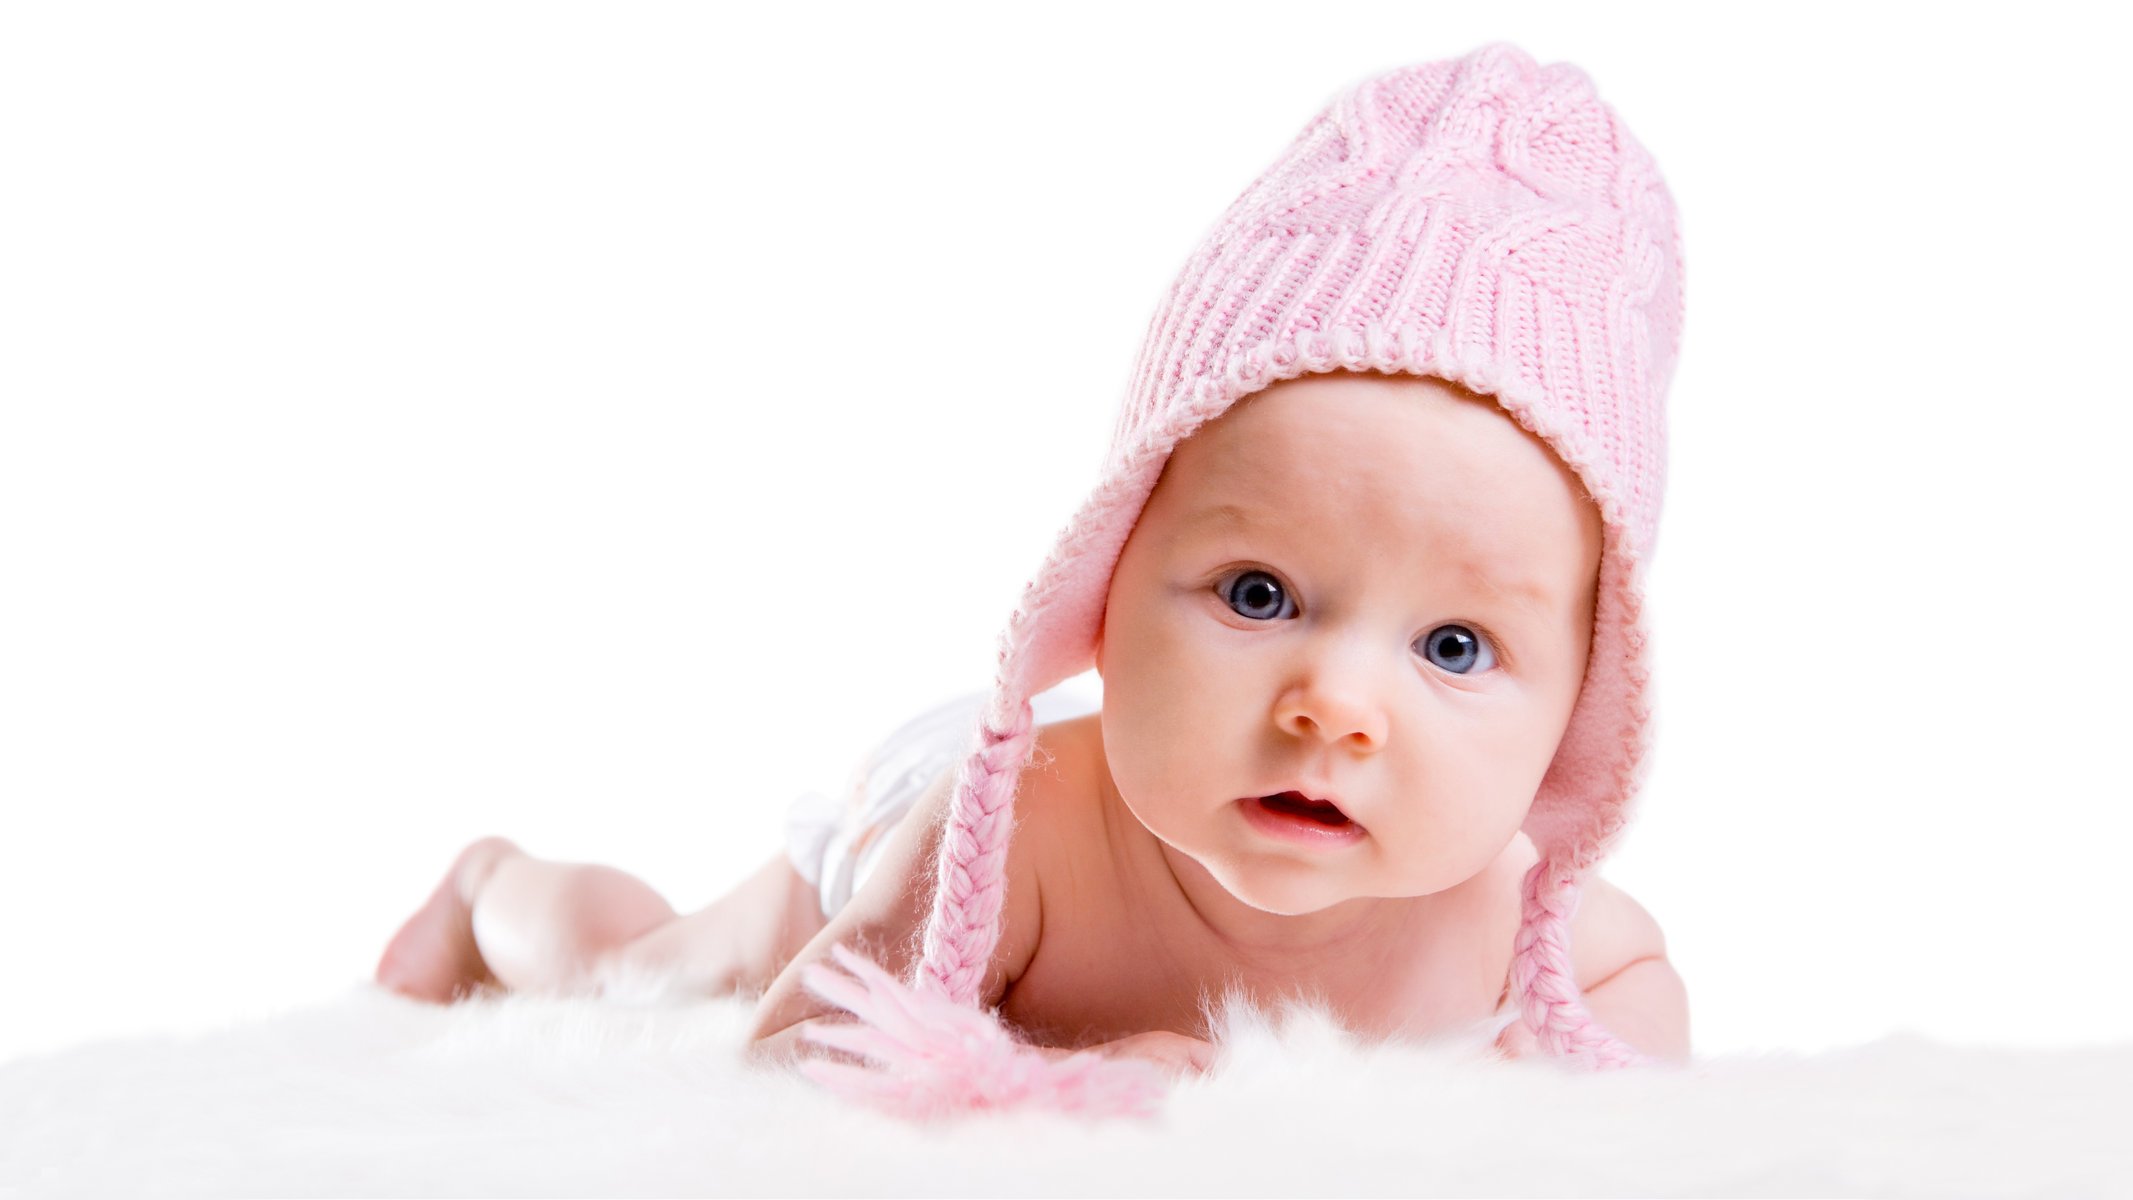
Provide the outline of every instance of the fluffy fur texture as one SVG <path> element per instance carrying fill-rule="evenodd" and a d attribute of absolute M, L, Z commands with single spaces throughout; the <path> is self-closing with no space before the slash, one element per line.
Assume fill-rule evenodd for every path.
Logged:
<path fill-rule="evenodd" d="M 749 1007 L 737 1001 L 630 1007 L 611 1002 L 515 997 L 437 1009 L 366 989 L 340 1002 L 204 1036 L 108 1042 L 0 1065 L 0 1195 L 1112 1195 L 2128 1195 L 2133 1166 L 2121 1139 L 2133 1044 L 2058 1052 L 1955 1048 L 1903 1036 L 1814 1056 L 1726 1057 L 1683 1068 L 1575 1074 L 1553 1059 L 1494 1062 L 1476 1042 L 1362 1047 L 1307 1009 L 1285 1023 L 1241 1008 L 1225 1012 L 1215 1072 L 1175 1088 L 1150 1120 L 1089 1120 L 1037 1112 L 993 1114 L 913 1128 L 832 1096 L 793 1073 L 743 1065 Z"/>
<path fill-rule="evenodd" d="M 862 1019 L 859 1025 L 810 1026 L 805 1034 L 811 1041 L 864 1057 L 872 1066 L 863 1068 L 824 1059 L 804 1061 L 799 1068 L 814 1080 L 846 1094 L 863 1097 L 891 1112 L 926 1117 L 1019 1106 L 1075 1114 L 1152 1115 L 1164 1091 L 1161 1076 L 1151 1063 L 1131 1060 L 1109 1060 L 1089 1051 L 1054 1060 L 1015 1039 L 1001 1023 L 963 1001 L 952 999 L 931 981 L 909 988 L 875 964 L 838 945 L 831 954 L 848 976 L 815 965 L 805 971 L 810 990 Z"/>

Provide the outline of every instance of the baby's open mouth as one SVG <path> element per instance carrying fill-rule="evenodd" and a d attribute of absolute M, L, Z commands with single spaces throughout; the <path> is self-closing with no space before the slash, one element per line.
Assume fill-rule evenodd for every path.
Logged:
<path fill-rule="evenodd" d="M 1350 819 L 1332 802 L 1314 800 L 1296 791 L 1288 791 L 1280 794 L 1261 797 L 1261 803 L 1273 810 L 1313 821 L 1328 826 L 1343 826 L 1351 824 Z"/>

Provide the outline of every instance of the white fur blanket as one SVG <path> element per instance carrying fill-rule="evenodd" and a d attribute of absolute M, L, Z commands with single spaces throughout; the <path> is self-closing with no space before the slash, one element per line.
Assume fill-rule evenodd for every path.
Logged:
<path fill-rule="evenodd" d="M 1043 1115 L 986 1115 L 924 1130 L 846 1106 L 795 1075 L 746 1067 L 738 1056 L 748 1011 L 741 1001 L 655 1006 L 519 997 L 434 1009 L 365 988 L 335 1004 L 205 1036 L 107 1042 L 0 1066 L 0 1195 L 1106 1194 L 1223 1195 L 2129 1195 L 2126 1088 L 2133 1045 L 2058 1052 L 1957 1048 L 1902 1036 L 1822 1055 L 1710 1058 L 1690 1067 L 1577 1076 L 1547 1061 L 1489 1062 L 1474 1044 L 1358 1047 L 1316 1013 L 1294 1010 L 1283 1025 L 1247 1011 L 1225 1013 L 1224 1057 L 1212 1075 L 1179 1086 L 1156 1121 L 1087 1123 Z"/>

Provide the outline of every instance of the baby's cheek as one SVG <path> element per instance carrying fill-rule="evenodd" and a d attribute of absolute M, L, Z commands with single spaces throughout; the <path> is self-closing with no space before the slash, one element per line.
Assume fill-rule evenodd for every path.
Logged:
<path fill-rule="evenodd" d="M 1120 696 L 1107 689 L 1101 721 L 1105 760 L 1114 785 L 1129 804 L 1138 805 L 1143 797 L 1160 792 L 1169 773 L 1160 749 L 1171 741 L 1159 710 L 1151 711 L 1139 696 Z"/>
<path fill-rule="evenodd" d="M 1425 767 L 1407 777 L 1430 780 L 1413 798 L 1412 805 L 1402 806 L 1396 828 L 1385 830 L 1390 869 L 1407 895 L 1429 894 L 1462 884 L 1486 868 L 1518 832 L 1532 799 L 1522 774 L 1468 765 L 1464 771 L 1448 771 L 1441 762 L 1433 769 Z"/>
<path fill-rule="evenodd" d="M 1143 777 L 1145 783 L 1166 782 L 1181 769 L 1177 760 L 1189 757 L 1190 748 L 1203 744 L 1207 732 L 1200 704 L 1195 700 L 1201 689 L 1191 678 L 1173 671 L 1151 671 L 1141 664 L 1132 669 L 1119 669 L 1117 685 L 1106 679 L 1103 729 L 1107 753 L 1114 757 L 1114 775 L 1123 767 Z"/>

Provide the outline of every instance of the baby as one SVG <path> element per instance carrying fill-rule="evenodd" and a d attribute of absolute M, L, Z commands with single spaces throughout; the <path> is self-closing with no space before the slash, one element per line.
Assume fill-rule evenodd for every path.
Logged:
<path fill-rule="evenodd" d="M 824 863 L 777 856 L 710 908 L 683 917 L 640 881 L 607 867 L 540 862 L 498 838 L 472 844 L 387 948 L 377 978 L 403 993 L 443 1001 L 477 988 L 599 988 L 654 974 L 706 993 L 757 993 L 755 1045 L 770 1057 L 826 1045 L 855 1090 L 985 1089 L 1015 1055 L 1042 1058 L 1055 1095 L 1086 1082 L 1088 1063 L 1151 1060 L 1174 1072 L 1206 1067 L 1208 997 L 1315 1000 L 1353 1030 L 1385 1039 L 1484 1029 L 1508 1055 L 1540 1051 L 1599 1066 L 1688 1058 L 1686 998 L 1653 918 L 1592 871 L 1623 825 L 1649 740 L 1642 588 L 1663 482 L 1663 396 L 1679 348 L 1681 264 L 1674 208 L 1654 165 L 1579 70 L 1500 45 L 1372 78 L 1338 99 L 1230 206 L 1152 321 L 1102 479 L 1029 588 L 1006 633 L 990 703 L 968 713 L 923 788 L 860 790 Z M 1037 725 L 1031 700 L 1092 665 L 1104 683 L 1100 712 Z"/>

